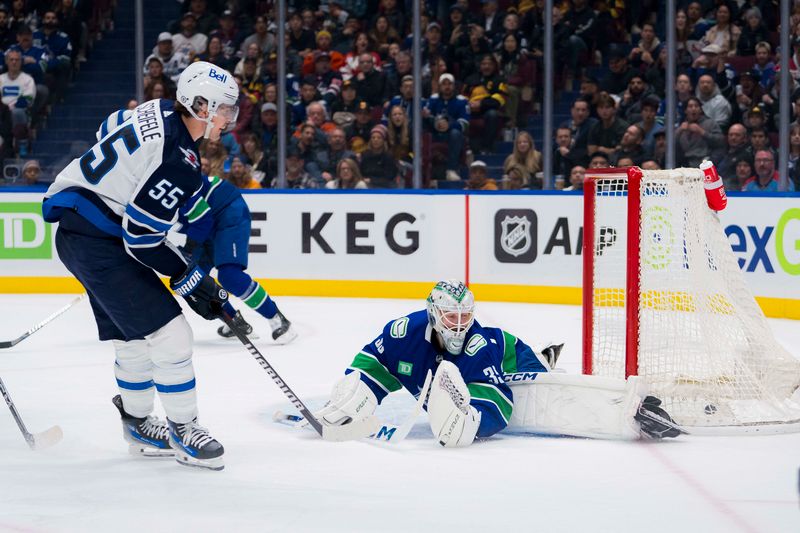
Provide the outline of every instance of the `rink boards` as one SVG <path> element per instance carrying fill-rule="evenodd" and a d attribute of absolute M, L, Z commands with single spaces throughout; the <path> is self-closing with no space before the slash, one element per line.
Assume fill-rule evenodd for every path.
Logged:
<path fill-rule="evenodd" d="M 507 193 L 419 192 L 257 191 L 244 194 L 252 213 L 249 270 L 274 295 L 422 298 L 436 280 L 451 277 L 467 279 L 479 299 L 539 303 L 580 304 L 583 197 L 579 194 L 539 192 Z M 786 195 L 758 196 L 733 194 L 720 218 L 734 253 L 750 287 L 768 316 L 800 319 L 800 199 Z M 82 289 L 58 261 L 54 243 L 55 227 L 43 222 L 40 205 L 42 193 L 16 189 L 0 192 L 0 293 L 55 293 L 78 292 Z"/>

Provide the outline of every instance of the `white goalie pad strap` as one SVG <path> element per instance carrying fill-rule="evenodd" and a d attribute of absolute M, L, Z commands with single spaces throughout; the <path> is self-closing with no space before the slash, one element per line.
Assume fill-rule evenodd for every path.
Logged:
<path fill-rule="evenodd" d="M 360 379 L 361 373 L 357 370 L 346 375 L 335 383 L 331 395 L 331 399 L 325 407 L 314 414 L 316 418 L 326 425 L 335 426 L 363 420 L 373 414 L 378 404 L 377 398 L 370 388 Z"/>
<path fill-rule="evenodd" d="M 558 373 L 520 373 L 506 375 L 506 379 L 513 392 L 514 407 L 509 425 L 511 429 L 547 434 L 607 439 L 638 439 L 640 435 L 638 423 L 633 419 L 636 410 L 647 392 L 646 384 L 637 377 L 631 377 L 627 380 L 585 375 L 570 375 Z"/>
<path fill-rule="evenodd" d="M 437 370 L 428 400 L 428 412 L 430 425 L 434 435 L 441 445 L 449 447 L 467 446 L 473 442 L 479 428 L 481 416 L 479 412 L 469 404 L 471 397 L 469 391 L 457 367 L 448 361 L 443 361 Z"/>

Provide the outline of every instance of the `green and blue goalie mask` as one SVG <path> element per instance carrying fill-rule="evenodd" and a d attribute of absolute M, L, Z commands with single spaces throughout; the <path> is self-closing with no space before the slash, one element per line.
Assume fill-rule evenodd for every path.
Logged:
<path fill-rule="evenodd" d="M 474 321 L 474 315 L 475 303 L 473 294 L 469 288 L 460 281 L 456 280 L 447 280 L 438 282 L 427 298 L 426 305 L 429 322 L 432 328 L 441 338 L 445 348 L 448 352 L 454 355 L 461 353 L 467 333 Z"/>

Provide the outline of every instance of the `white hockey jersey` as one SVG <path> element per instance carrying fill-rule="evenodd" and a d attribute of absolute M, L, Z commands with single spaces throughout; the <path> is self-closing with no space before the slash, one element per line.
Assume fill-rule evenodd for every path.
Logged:
<path fill-rule="evenodd" d="M 101 126 L 98 142 L 88 151 L 61 171 L 46 193 L 42 209 L 46 221 L 58 221 L 64 209 L 72 209 L 104 232 L 123 238 L 126 249 L 135 259 L 167 276 L 180 275 L 186 267 L 185 259 L 166 239 L 167 231 L 177 222 L 180 210 L 191 210 L 195 204 L 202 201 L 200 163 L 197 146 L 177 113 L 173 112 L 173 102 L 168 100 L 151 100 L 140 105 L 131 112 L 122 110 L 111 115 Z"/>

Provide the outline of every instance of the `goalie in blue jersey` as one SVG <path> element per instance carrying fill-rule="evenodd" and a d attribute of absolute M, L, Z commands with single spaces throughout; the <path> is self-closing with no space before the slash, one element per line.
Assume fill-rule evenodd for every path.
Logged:
<path fill-rule="evenodd" d="M 475 318 L 475 301 L 471 290 L 458 280 L 446 280 L 436 284 L 426 301 L 426 308 L 389 322 L 378 336 L 358 353 L 343 377 L 334 385 L 330 402 L 314 415 L 325 425 L 340 425 L 369 416 L 388 394 L 403 388 L 418 397 L 429 370 L 435 376 L 425 405 L 434 437 L 442 445 L 448 447 L 469 445 L 477 438 L 489 437 L 511 425 L 531 432 L 601 438 L 628 439 L 674 437 L 682 432 L 661 407 L 658 399 L 647 395 L 645 385 L 636 379 L 620 380 L 590 376 L 571 376 L 553 371 L 563 345 L 551 345 L 537 351 L 515 336 L 499 328 L 482 326 Z"/>

